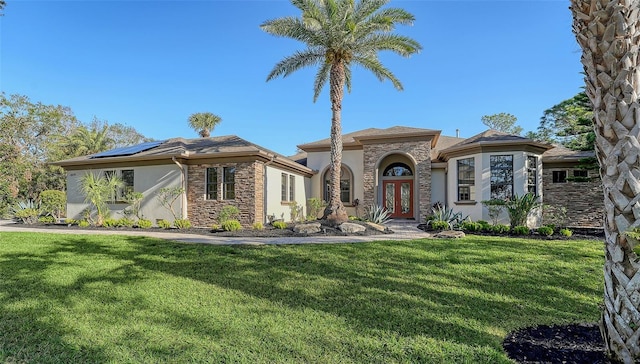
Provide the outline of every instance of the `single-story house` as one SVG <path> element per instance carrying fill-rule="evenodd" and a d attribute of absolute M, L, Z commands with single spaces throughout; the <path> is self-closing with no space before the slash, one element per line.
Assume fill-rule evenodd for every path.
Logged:
<path fill-rule="evenodd" d="M 375 204 L 385 206 L 395 219 L 414 219 L 421 222 L 430 213 L 433 205 L 439 203 L 461 212 L 474 220 L 489 220 L 488 211 L 481 201 L 497 198 L 505 198 L 530 192 L 540 196 L 544 203 L 566 208 L 570 226 L 600 226 L 602 222 L 602 191 L 597 171 L 581 169 L 580 159 L 593 156 L 593 152 L 579 152 L 538 142 L 519 136 L 489 130 L 469 138 L 443 136 L 439 130 L 396 126 L 384 129 L 370 128 L 343 135 L 343 149 L 340 193 L 349 215 L 362 215 L 366 206 Z M 241 212 L 240 222 L 247 227 L 256 222 L 267 222 L 269 218 L 289 220 L 291 202 L 304 206 L 311 197 L 327 200 L 327 188 L 330 147 L 329 139 L 299 145 L 300 153 L 288 158 L 236 136 L 189 139 L 177 138 L 134 146 L 56 162 L 67 171 L 68 217 L 79 219 L 88 205 L 79 191 L 80 177 L 86 173 L 114 173 L 122 177 L 128 191 L 143 192 L 142 214 L 149 219 L 174 219 L 169 211 L 161 207 L 155 193 L 163 187 L 181 187 L 185 191 L 174 207 L 182 218 L 188 218 L 196 226 L 209 226 L 214 223 L 221 208 L 227 205 L 237 206 Z M 121 212 L 127 205 L 117 199 L 109 205 L 113 213 Z M 540 224 L 539 218 L 529 222 L 534 226 Z M 508 222 L 506 215 L 501 220 Z"/>

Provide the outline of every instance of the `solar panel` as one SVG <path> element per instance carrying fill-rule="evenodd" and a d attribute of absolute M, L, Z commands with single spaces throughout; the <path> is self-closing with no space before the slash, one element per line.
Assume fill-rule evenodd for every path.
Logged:
<path fill-rule="evenodd" d="M 137 145 L 118 148 L 98 153 L 89 157 L 92 158 L 112 157 L 119 156 L 126 156 L 136 154 L 153 148 L 165 142 L 166 141 L 154 141 L 150 142 L 147 142 Z"/>

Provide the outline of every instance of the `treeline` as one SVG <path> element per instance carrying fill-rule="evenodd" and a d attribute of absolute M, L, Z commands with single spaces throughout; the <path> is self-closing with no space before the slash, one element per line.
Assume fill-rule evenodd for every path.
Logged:
<path fill-rule="evenodd" d="M 40 102 L 33 102 L 26 96 L 0 93 L 0 174 L 0 216 L 6 216 L 11 206 L 20 201 L 36 199 L 43 190 L 65 190 L 66 176 L 62 168 L 47 163 L 94 153 L 118 147 L 137 144 L 149 140 L 132 127 L 118 123 L 110 124 L 106 121 L 95 118 L 89 122 L 83 122 L 77 119 L 69 107 L 57 105 L 46 105 Z"/>

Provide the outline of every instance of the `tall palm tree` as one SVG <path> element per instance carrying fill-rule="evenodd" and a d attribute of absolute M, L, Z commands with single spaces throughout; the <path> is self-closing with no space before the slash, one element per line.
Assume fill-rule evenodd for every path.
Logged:
<path fill-rule="evenodd" d="M 266 21 L 260 26 L 263 30 L 273 35 L 291 38 L 305 43 L 307 48 L 283 59 L 278 62 L 267 77 L 268 81 L 280 76 L 284 77 L 304 67 L 311 66 L 318 66 L 314 84 L 314 103 L 325 84 L 329 81 L 332 112 L 330 136 L 331 142 L 329 199 L 323 218 L 334 224 L 338 224 L 349 219 L 340 198 L 340 176 L 342 153 L 341 109 L 345 85 L 349 92 L 351 88 L 351 66 L 356 64 L 370 71 L 381 81 L 388 79 L 399 90 L 403 89 L 399 80 L 378 60 L 378 52 L 387 50 L 407 57 L 419 51 L 421 47 L 418 42 L 408 37 L 392 34 L 396 24 L 411 25 L 415 19 L 413 15 L 401 9 L 395 8 L 381 9 L 389 0 L 291 0 L 292 4 L 302 12 L 301 17 L 287 17 Z"/>
<path fill-rule="evenodd" d="M 100 127 L 95 125 L 90 128 L 85 126 L 81 126 L 74 131 L 69 137 L 62 141 L 63 145 L 67 150 L 69 155 L 73 156 L 77 156 L 93 154 L 111 149 L 115 146 L 115 142 L 109 135 L 109 126 L 105 124 Z"/>
<path fill-rule="evenodd" d="M 191 128 L 198 132 L 201 137 L 206 138 L 210 137 L 210 132 L 222 121 L 221 117 L 212 113 L 208 112 L 201 113 L 195 113 L 190 116 L 188 120 Z"/>
<path fill-rule="evenodd" d="M 626 235 L 627 231 L 640 225 L 640 203 L 637 198 L 640 194 L 640 104 L 638 100 L 640 93 L 640 60 L 637 55 L 640 44 L 640 3 L 636 1 L 602 0 L 572 0 L 573 30 L 583 51 L 582 60 L 585 72 L 586 91 L 593 105 L 594 123 L 596 138 L 596 153 L 599 161 L 604 193 L 605 223 L 604 307 L 601 323 L 601 328 L 608 350 L 616 359 L 625 363 L 640 362 L 640 264 L 633 250 L 638 241 Z"/>

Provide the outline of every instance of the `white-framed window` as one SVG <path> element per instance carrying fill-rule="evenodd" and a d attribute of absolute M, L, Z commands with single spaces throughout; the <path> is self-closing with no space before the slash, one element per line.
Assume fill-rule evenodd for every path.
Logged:
<path fill-rule="evenodd" d="M 235 199 L 235 173 L 236 167 L 223 167 L 223 196 L 222 196 L 224 200 L 230 200 Z"/>
<path fill-rule="evenodd" d="M 472 158 L 466 158 L 457 160 L 458 186 L 458 201 L 473 201 L 475 198 L 475 160 L 472 156 Z"/>
<path fill-rule="evenodd" d="M 218 200 L 218 168 L 214 167 L 210 168 L 206 168 L 206 190 L 205 195 L 207 200 Z"/>
<path fill-rule="evenodd" d="M 527 180 L 527 192 L 532 194 L 538 197 L 538 157 L 529 155 L 526 160 L 527 166 L 526 164 Z"/>
<path fill-rule="evenodd" d="M 351 203 L 352 199 L 351 197 L 352 195 L 353 176 L 349 169 L 343 165 L 341 166 L 340 181 L 340 196 L 341 202 L 346 203 Z M 324 189 L 324 200 L 329 202 L 329 197 L 330 195 L 329 190 L 330 184 L 331 172 L 330 167 L 324 174 L 323 179 Z"/>
<path fill-rule="evenodd" d="M 514 197 L 513 179 L 513 155 L 490 155 L 490 172 L 491 194 L 491 199 L 505 200 Z"/>
<path fill-rule="evenodd" d="M 288 202 L 295 201 L 295 175 L 291 174 L 283 173 L 281 175 L 281 202 Z"/>

